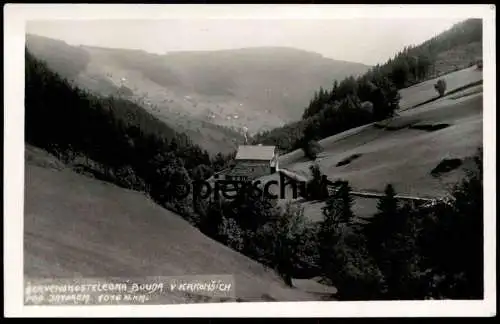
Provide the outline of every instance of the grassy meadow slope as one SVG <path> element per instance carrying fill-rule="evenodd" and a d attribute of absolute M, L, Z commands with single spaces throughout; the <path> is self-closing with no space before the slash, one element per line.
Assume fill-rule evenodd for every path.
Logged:
<path fill-rule="evenodd" d="M 329 179 L 344 179 L 349 181 L 354 190 L 378 192 L 382 193 L 386 184 L 391 183 L 399 194 L 433 198 L 445 195 L 450 186 L 462 178 L 465 169 L 471 165 L 470 158 L 483 143 L 482 121 L 483 101 L 482 85 L 471 87 L 418 107 L 399 112 L 398 116 L 380 123 L 378 128 L 373 124 L 362 126 L 324 139 L 319 142 L 324 150 L 318 157 L 316 161 Z M 305 158 L 300 149 L 280 157 L 280 167 L 295 171 L 300 174 L 309 175 L 309 166 L 314 163 Z M 403 102 L 424 102 L 433 98 L 436 92 L 426 91 L 432 84 L 432 80 L 401 91 Z M 469 68 L 444 76 L 455 87 L 466 85 L 475 80 L 482 80 L 482 72 Z M 456 169 L 435 178 L 430 173 L 444 158 L 457 158 L 462 160 L 462 165 Z M 372 215 L 375 209 L 377 200 L 362 198 L 357 198 L 353 210 L 361 217 Z M 305 203 L 306 213 L 310 219 L 320 220 L 322 203 Z M 432 131 L 412 128 L 418 125 L 448 124 L 447 127 Z M 337 166 L 337 163 L 355 154 L 361 155 L 346 165 Z M 381 126 L 394 126 L 387 129 Z M 277 178 L 270 176 L 265 179 Z"/>
<path fill-rule="evenodd" d="M 237 129 L 246 126 L 251 133 L 283 125 L 286 122 L 299 119 L 315 90 L 321 86 L 330 87 L 334 80 L 339 80 L 351 75 L 360 75 L 370 68 L 363 64 L 333 60 L 323 57 L 319 54 L 291 48 L 269 47 L 201 52 L 176 52 L 163 55 L 157 55 L 137 50 L 110 49 L 86 46 L 73 46 L 47 38 L 33 35 L 27 35 L 28 49 L 37 57 L 44 60 L 58 72 L 64 72 L 65 66 L 61 66 L 60 61 L 75 61 L 78 65 L 77 73 L 72 70 L 65 75 L 86 88 L 106 93 L 110 93 L 123 86 L 128 96 L 143 103 L 145 108 L 160 116 L 165 115 L 174 119 L 178 116 L 190 117 Z M 60 52 L 56 56 L 51 52 Z"/>
<path fill-rule="evenodd" d="M 438 96 L 434 86 L 439 78 L 435 78 L 401 90 L 399 92 L 401 96 L 400 105 L 400 110 L 406 110 Z M 475 83 L 482 81 L 482 71 L 473 66 L 468 68 L 449 73 L 442 76 L 441 78 L 445 80 L 447 85 L 447 92 Z"/>
<path fill-rule="evenodd" d="M 25 182 L 24 255 L 24 274 L 28 277 L 130 277 L 201 275 L 221 274 L 234 275 L 237 299 L 243 301 L 294 300 L 298 301 L 319 300 L 319 296 L 296 289 L 286 288 L 277 275 L 256 262 L 206 237 L 179 216 L 162 208 L 138 192 L 128 190 L 74 173 L 41 149 L 26 146 Z M 196 296 L 172 295 L 165 302 L 196 302 Z M 303 286 L 310 287 L 313 283 L 301 282 Z"/>

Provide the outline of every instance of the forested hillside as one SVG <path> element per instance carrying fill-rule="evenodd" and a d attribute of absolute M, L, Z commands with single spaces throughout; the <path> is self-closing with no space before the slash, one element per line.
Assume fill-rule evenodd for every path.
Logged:
<path fill-rule="evenodd" d="M 161 204 L 177 211 L 181 208 L 176 195 L 176 186 L 188 183 L 193 176 L 205 177 L 215 170 L 222 168 L 229 159 L 221 154 L 211 159 L 207 152 L 192 143 L 186 135 L 178 133 L 137 105 L 127 100 L 110 97 L 99 97 L 71 85 L 64 79 L 47 68 L 46 64 L 36 59 L 26 50 L 25 130 L 27 143 L 43 148 L 54 154 L 78 171 L 128 188 L 145 191 Z"/>
<path fill-rule="evenodd" d="M 292 123 L 276 129 L 258 134 L 254 138 L 255 143 L 279 145 L 282 151 L 287 152 L 304 146 L 311 141 L 327 137 L 357 126 L 389 117 L 399 108 L 399 95 L 398 90 L 448 72 L 474 65 L 482 56 L 482 19 L 470 19 L 455 25 L 448 30 L 417 46 L 408 46 L 384 64 L 373 67 L 365 74 L 357 78 L 349 77 L 340 82 L 335 82 L 331 89 L 319 88 L 304 111 L 301 121 Z"/>

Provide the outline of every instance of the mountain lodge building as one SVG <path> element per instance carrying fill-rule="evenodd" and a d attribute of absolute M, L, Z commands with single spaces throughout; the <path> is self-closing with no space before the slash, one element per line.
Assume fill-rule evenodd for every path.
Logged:
<path fill-rule="evenodd" d="M 278 169 L 278 152 L 276 146 L 250 145 L 239 145 L 237 153 L 234 162 L 234 166 L 230 169 L 224 172 L 225 179 L 227 180 L 250 181 L 265 175 L 274 174 Z"/>

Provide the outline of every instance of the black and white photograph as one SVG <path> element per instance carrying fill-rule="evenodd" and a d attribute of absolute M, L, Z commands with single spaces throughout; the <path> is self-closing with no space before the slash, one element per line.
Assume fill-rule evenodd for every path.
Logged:
<path fill-rule="evenodd" d="M 401 316 L 470 314 L 496 316 L 496 259 L 495 158 L 496 154 L 495 5 L 143 5 L 8 5 L 4 8 L 5 131 L 4 172 L 5 302 L 12 315 L 89 316 L 106 313 L 113 316 L 155 316 L 149 307 L 158 307 L 158 316 L 348 316 Z"/>

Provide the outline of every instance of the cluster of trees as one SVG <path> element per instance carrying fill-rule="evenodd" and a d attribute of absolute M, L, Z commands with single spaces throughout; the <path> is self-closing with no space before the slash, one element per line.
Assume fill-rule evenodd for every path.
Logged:
<path fill-rule="evenodd" d="M 393 58 L 383 65 L 374 67 L 374 71 L 380 70 L 383 74 L 388 75 L 397 88 L 401 89 L 426 80 L 430 78 L 436 77 L 435 64 L 440 54 L 458 47 L 476 42 L 482 42 L 482 19 L 469 19 L 456 24 L 446 31 L 432 38 L 417 46 L 410 46 L 406 47 Z M 464 68 L 474 62 L 465 62 L 461 68 Z M 446 73 L 452 71 L 440 71 Z"/>
<path fill-rule="evenodd" d="M 277 146 L 282 153 L 284 153 L 292 151 L 296 145 L 297 140 L 301 138 L 306 125 L 306 122 L 303 120 L 290 123 L 278 128 L 257 133 L 250 140 L 253 146 L 259 144 L 268 145 L 272 145 Z"/>
<path fill-rule="evenodd" d="M 481 299 L 483 294 L 483 191 L 482 150 L 475 156 L 476 168 L 470 171 L 466 177 L 451 190 L 448 200 L 429 205 L 415 205 L 408 203 L 401 203 L 395 198 L 396 192 L 390 184 L 386 186 L 385 195 L 378 203 L 378 212 L 362 225 L 357 219 L 351 209 L 352 202 L 347 192 L 349 190 L 347 182 L 334 195 L 329 198 L 324 209 L 325 218 L 321 226 L 321 232 L 325 234 L 320 237 L 321 254 L 324 274 L 339 290 L 338 298 L 351 300 L 382 299 Z"/>
<path fill-rule="evenodd" d="M 355 127 L 361 126 L 376 120 L 380 120 L 391 116 L 398 107 L 399 99 L 399 93 L 387 77 L 376 75 L 372 78 L 368 74 L 356 80 L 352 77 L 346 79 L 339 83 L 335 82 L 333 88 L 329 91 L 322 89 L 315 96 L 304 113 L 302 120 L 264 133 L 257 134 L 253 139 L 254 143 L 259 143 L 278 146 L 282 152 L 287 152 L 302 148 L 309 157 L 313 158 L 316 155 L 307 153 L 309 143 L 330 136 L 334 135 Z"/>
<path fill-rule="evenodd" d="M 244 194 L 233 200 L 208 201 L 200 228 L 202 232 L 224 244 L 276 270 L 288 285 L 293 286 L 292 278 L 308 278 L 321 275 L 325 282 L 336 287 L 338 292 L 333 298 L 342 300 L 447 299 L 481 299 L 483 295 L 483 218 L 482 151 L 475 156 L 477 168 L 469 173 L 466 178 L 452 189 L 448 199 L 427 205 L 403 203 L 396 199 L 395 189 L 389 184 L 378 204 L 377 211 L 372 217 L 365 219 L 356 216 L 352 209 L 353 201 L 349 182 L 340 180 L 333 183 L 335 189 L 331 195 L 322 195 L 321 190 L 316 191 L 325 202 L 322 221 L 316 224 L 305 217 L 303 207 L 290 201 L 284 207 L 278 207 L 275 201 Z M 320 182 L 324 179 L 320 169 L 313 166 L 311 172 L 316 180 L 309 183 L 308 187 L 324 188 Z"/>
<path fill-rule="evenodd" d="M 73 86 L 69 82 L 50 70 L 45 63 L 37 60 L 26 50 L 25 125 L 26 142 L 45 149 L 79 170 L 86 170 L 102 180 L 109 181 L 124 187 L 147 192 L 157 202 L 186 216 L 190 219 L 194 217 L 191 195 L 179 200 L 179 192 L 197 176 L 208 177 L 214 172 L 226 167 L 234 154 L 210 157 L 208 153 L 192 143 L 186 135 L 178 133 L 134 103 L 124 99 L 109 97 L 99 97 Z"/>
<path fill-rule="evenodd" d="M 273 130 L 258 134 L 254 138 L 255 142 L 271 145 L 277 145 L 284 153 L 301 148 L 306 152 L 309 141 L 323 138 L 375 121 L 391 117 L 398 108 L 400 98 L 398 90 L 426 80 L 435 76 L 434 67 L 438 54 L 458 46 L 482 40 L 482 19 L 470 19 L 458 24 L 447 31 L 417 46 L 408 46 L 385 63 L 381 65 L 376 65 L 363 75 L 357 78 L 351 76 L 339 82 L 335 81 L 331 89 L 320 88 L 316 93 L 305 110 L 301 121 L 295 122 Z"/>
<path fill-rule="evenodd" d="M 342 111 L 338 111 L 339 118 L 342 118 L 342 112 L 347 112 L 347 108 L 365 110 L 371 113 L 373 119 L 382 119 L 388 117 L 398 108 L 399 96 L 394 82 L 391 78 L 389 73 L 385 73 L 381 67 L 375 67 L 359 78 L 349 77 L 340 82 L 335 81 L 331 90 L 327 91 L 321 88 L 316 94 L 304 112 L 303 119 L 307 119 L 315 116 L 332 106 L 337 106 L 338 110 L 345 109 Z M 369 110 L 363 102 L 370 102 L 373 106 Z"/>
<path fill-rule="evenodd" d="M 285 283 L 292 286 L 292 277 L 308 277 L 320 274 L 315 263 L 317 251 L 315 239 L 317 228 L 303 216 L 303 207 L 288 202 L 285 206 L 278 206 L 276 200 L 263 197 L 259 197 L 249 194 L 243 194 L 232 200 L 223 199 L 207 201 L 204 210 L 200 215 L 199 229 L 206 235 L 257 261 L 274 270 L 281 275 Z"/>

